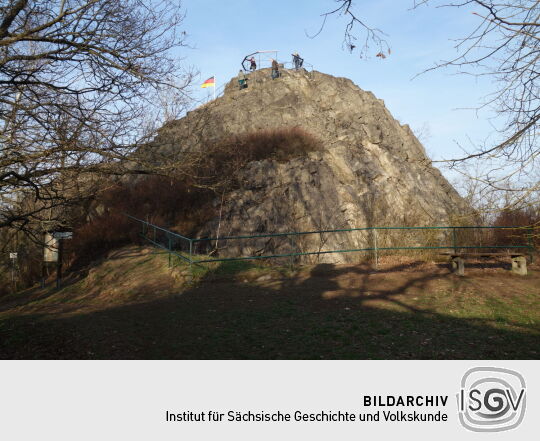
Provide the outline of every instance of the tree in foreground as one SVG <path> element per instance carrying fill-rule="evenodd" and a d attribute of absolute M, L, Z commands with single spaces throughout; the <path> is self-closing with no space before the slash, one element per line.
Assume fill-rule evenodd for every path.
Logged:
<path fill-rule="evenodd" d="M 167 108 L 167 117 L 174 118 L 169 109 L 181 112 L 193 74 L 182 68 L 176 51 L 185 45 L 186 33 L 179 30 L 184 16 L 179 2 L 166 0 L 148 2 L 143 0 L 16 0 L 0 6 L 0 230 L 4 228 L 31 231 L 37 227 L 44 230 L 62 223 L 59 214 L 68 207 L 78 204 L 93 191 L 93 183 L 103 174 L 148 173 L 148 166 L 132 161 L 126 170 L 125 159 L 152 135 L 153 124 L 163 122 L 158 104 L 165 93 L 174 105 Z"/>
<path fill-rule="evenodd" d="M 445 2 L 438 0 L 413 0 L 411 5 L 414 9 L 426 5 L 463 8 L 465 13 L 473 13 L 478 19 L 477 26 L 455 43 L 458 55 L 453 59 L 438 63 L 431 69 L 454 68 L 459 72 L 475 75 L 491 77 L 496 85 L 495 90 L 479 107 L 493 109 L 497 114 L 498 125 L 495 129 L 499 135 L 497 141 L 476 147 L 462 157 L 447 159 L 446 163 L 463 173 L 466 179 L 475 181 L 474 187 L 477 192 L 476 198 L 484 201 L 489 198 L 493 203 L 488 209 L 526 207 L 540 204 L 540 177 L 538 173 L 540 157 L 539 133 L 540 111 L 540 3 L 536 0 L 464 0 L 457 2 Z M 347 19 L 344 34 L 344 45 L 352 52 L 356 50 L 363 56 L 370 50 L 378 51 L 377 56 L 382 58 L 389 54 L 389 47 L 383 32 L 363 21 L 352 0 L 335 0 L 338 6 L 322 15 L 326 18 L 330 15 L 341 15 Z"/>

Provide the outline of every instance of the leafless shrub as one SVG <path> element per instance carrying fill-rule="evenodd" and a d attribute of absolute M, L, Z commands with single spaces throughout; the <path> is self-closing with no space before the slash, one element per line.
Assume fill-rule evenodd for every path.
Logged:
<path fill-rule="evenodd" d="M 193 235 L 204 224 L 216 216 L 218 208 L 212 203 L 226 192 L 235 189 L 240 183 L 236 181 L 237 171 L 253 161 L 269 159 L 281 161 L 304 155 L 318 148 L 319 144 L 315 138 L 298 128 L 275 130 L 264 130 L 224 139 L 208 146 L 203 152 L 192 152 L 196 159 L 185 161 L 193 169 L 189 172 L 181 173 L 180 177 L 144 176 L 122 180 L 113 184 L 104 190 L 95 198 L 91 212 L 76 228 L 72 244 L 73 258 L 77 265 L 85 264 L 103 255 L 110 250 L 136 240 L 141 228 L 123 214 L 126 213 L 158 225 L 175 229 L 184 235 Z"/>

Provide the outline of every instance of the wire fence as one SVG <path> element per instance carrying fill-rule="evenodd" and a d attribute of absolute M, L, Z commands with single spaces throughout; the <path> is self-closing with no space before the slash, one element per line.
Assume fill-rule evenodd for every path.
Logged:
<path fill-rule="evenodd" d="M 192 238 L 179 234 L 141 219 L 125 214 L 132 220 L 139 223 L 141 227 L 141 237 L 155 246 L 166 251 L 169 255 L 169 264 L 172 265 L 172 255 L 190 266 L 204 263 L 268 259 L 288 259 L 297 263 L 306 258 L 319 258 L 333 254 L 362 253 L 370 255 L 377 265 L 380 257 L 402 251 L 413 257 L 416 253 L 434 253 L 446 250 L 452 253 L 469 252 L 508 252 L 528 254 L 532 257 L 535 248 L 533 227 L 511 226 L 439 226 L 417 227 L 371 227 L 306 231 L 231 236 Z"/>

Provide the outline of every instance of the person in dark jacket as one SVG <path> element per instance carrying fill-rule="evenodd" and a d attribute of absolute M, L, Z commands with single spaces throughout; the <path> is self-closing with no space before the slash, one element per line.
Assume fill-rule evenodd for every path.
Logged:
<path fill-rule="evenodd" d="M 275 79 L 279 77 L 280 75 L 279 70 L 279 66 L 276 60 L 274 59 L 272 59 L 272 74 L 271 72 L 272 79 Z"/>
<path fill-rule="evenodd" d="M 299 56 L 298 52 L 294 52 L 296 53 L 292 54 L 294 67 L 295 67 L 295 70 L 302 68 L 304 60 L 304 59 Z"/>
<path fill-rule="evenodd" d="M 250 63 L 250 67 L 251 71 L 255 71 L 257 69 L 257 65 L 254 57 L 252 57 L 249 59 Z"/>

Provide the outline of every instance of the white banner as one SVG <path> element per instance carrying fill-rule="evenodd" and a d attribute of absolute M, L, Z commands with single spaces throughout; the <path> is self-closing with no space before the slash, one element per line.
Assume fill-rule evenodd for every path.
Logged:
<path fill-rule="evenodd" d="M 539 361 L 275 361 L 190 362 L 186 361 L 126 362 L 116 361 L 30 362 L 0 361 L 1 394 L 0 403 L 1 433 L 6 440 L 197 440 L 357 440 L 366 439 L 465 440 L 474 439 L 521 440 L 538 439 L 540 407 Z"/>

